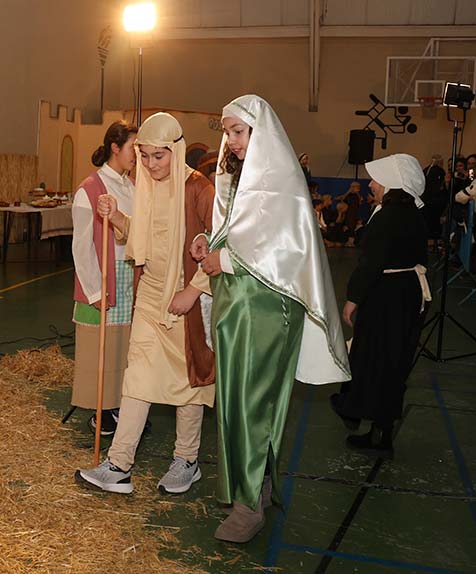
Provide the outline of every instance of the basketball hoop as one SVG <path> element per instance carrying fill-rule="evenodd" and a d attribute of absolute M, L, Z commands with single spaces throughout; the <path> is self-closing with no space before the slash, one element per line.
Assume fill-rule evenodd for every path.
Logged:
<path fill-rule="evenodd" d="M 438 110 L 438 106 L 442 104 L 443 99 L 441 97 L 429 96 L 423 96 L 418 98 L 422 111 L 422 117 L 426 119 L 433 119 L 437 117 Z"/>

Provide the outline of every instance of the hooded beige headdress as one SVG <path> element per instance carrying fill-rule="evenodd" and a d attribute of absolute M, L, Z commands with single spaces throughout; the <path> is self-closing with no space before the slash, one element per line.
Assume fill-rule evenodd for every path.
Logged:
<path fill-rule="evenodd" d="M 148 118 L 139 130 L 135 144 L 137 161 L 136 172 L 136 186 L 131 226 L 126 249 L 127 256 L 135 260 L 135 265 L 143 265 L 152 255 L 151 241 L 152 235 L 151 229 L 153 205 L 153 195 L 157 185 L 141 162 L 139 145 L 148 145 L 160 148 L 166 147 L 172 152 L 169 182 L 169 190 L 168 245 L 166 267 L 164 293 L 160 306 L 161 323 L 170 328 L 177 317 L 167 312 L 168 308 L 178 288 L 183 264 L 183 254 L 185 235 L 185 183 L 189 170 L 185 163 L 186 146 L 181 125 L 174 117 L 166 113 L 156 113 Z"/>

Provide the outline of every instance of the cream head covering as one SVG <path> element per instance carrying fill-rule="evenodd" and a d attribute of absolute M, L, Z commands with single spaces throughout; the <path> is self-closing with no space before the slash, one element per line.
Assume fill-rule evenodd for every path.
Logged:
<path fill-rule="evenodd" d="M 385 193 L 391 189 L 402 189 L 414 198 L 416 206 L 420 209 L 424 204 L 420 197 L 425 189 L 425 177 L 422 169 L 415 157 L 407 154 L 395 154 L 365 164 L 365 167 L 371 178 L 385 188 Z"/>
<path fill-rule="evenodd" d="M 169 233 L 164 292 L 163 300 L 157 302 L 161 305 L 161 323 L 169 327 L 178 319 L 167 310 L 178 288 L 183 264 L 183 253 L 185 237 L 185 182 L 188 175 L 185 162 L 186 146 L 181 125 L 174 117 L 166 113 L 157 113 L 147 118 L 139 130 L 135 144 L 137 161 L 136 166 L 136 185 L 130 231 L 126 248 L 126 255 L 135 260 L 135 265 L 143 265 L 147 259 L 151 258 L 151 242 L 152 232 L 151 227 L 153 204 L 153 195 L 157 184 L 142 164 L 139 145 L 148 145 L 160 148 L 167 147 L 172 152 L 169 182 L 170 195 L 168 225 Z"/>
<path fill-rule="evenodd" d="M 306 311 L 304 330 L 296 378 L 300 381 L 315 384 L 344 381 L 350 378 L 348 360 L 327 257 L 316 218 L 312 208 L 309 191 L 300 165 L 281 122 L 269 104 L 257 95 L 247 95 L 236 99 L 224 108 L 222 117 L 237 117 L 253 128 L 237 189 L 231 189 L 231 177 L 218 168 L 213 218 L 213 233 L 210 245 L 211 250 L 226 238 L 225 246 L 232 256 L 251 274 L 270 288 L 301 303 Z M 220 166 L 227 137 L 222 138 L 218 165 Z"/>

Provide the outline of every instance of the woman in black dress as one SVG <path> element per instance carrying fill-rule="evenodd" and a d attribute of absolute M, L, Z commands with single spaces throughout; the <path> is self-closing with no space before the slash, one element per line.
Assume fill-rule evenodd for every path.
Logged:
<path fill-rule="evenodd" d="M 347 300 L 343 312 L 344 321 L 355 329 L 349 357 L 353 380 L 344 384 L 340 393 L 331 396 L 332 407 L 350 429 L 357 429 L 362 418 L 373 422 L 369 433 L 347 437 L 347 444 L 350 448 L 377 453 L 381 456 L 393 456 L 392 434 L 394 421 L 401 417 L 406 380 L 410 372 L 421 329 L 424 302 L 431 300 L 424 268 L 427 258 L 427 235 L 423 213 L 417 208 L 423 206 L 420 198 L 425 188 L 424 174 L 416 159 L 406 154 L 399 154 L 365 164 L 372 179 L 370 187 L 379 205 L 375 210 L 365 230 L 360 260 L 348 283 Z"/>

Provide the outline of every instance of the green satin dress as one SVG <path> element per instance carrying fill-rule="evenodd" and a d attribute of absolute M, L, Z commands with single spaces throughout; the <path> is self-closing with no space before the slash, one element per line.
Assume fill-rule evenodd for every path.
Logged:
<path fill-rule="evenodd" d="M 235 275 L 222 273 L 212 280 L 213 299 L 212 316 L 212 333 L 216 358 L 216 393 L 218 428 L 218 500 L 224 503 L 239 502 L 251 508 L 256 509 L 268 460 L 273 483 L 273 499 L 279 503 L 277 484 L 279 455 L 288 408 L 298 361 L 304 322 L 304 309 L 301 304 L 267 287 L 233 260 Z"/>

